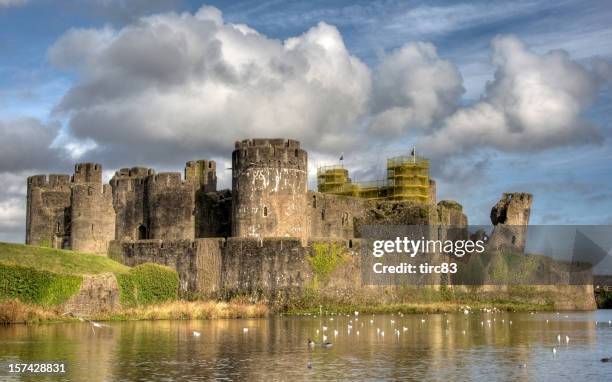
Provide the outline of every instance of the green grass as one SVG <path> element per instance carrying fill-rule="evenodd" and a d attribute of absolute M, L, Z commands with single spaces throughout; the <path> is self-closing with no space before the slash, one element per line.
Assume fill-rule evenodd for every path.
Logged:
<path fill-rule="evenodd" d="M 128 273 L 118 274 L 117 279 L 121 292 L 120 297 L 121 303 L 127 306 L 140 306 L 161 303 L 178 299 L 179 278 L 177 272 L 170 268 L 161 265 L 149 263 L 145 263 L 131 269 Z"/>
<path fill-rule="evenodd" d="M 11 266 L 29 267 L 40 270 L 61 274 L 77 275 L 110 272 L 119 274 L 128 272 L 130 268 L 105 256 L 95 255 L 72 251 L 55 249 L 18 244 L 4 243 L 0 243 L 0 264 Z"/>
<path fill-rule="evenodd" d="M 73 275 L 59 274 L 33 268 L 10 265 L 0 264 L 0 301 L 15 299 L 27 303 L 36 304 L 45 307 L 51 307 L 62 303 L 66 301 L 78 291 L 81 285 L 82 279 L 81 275 Z"/>

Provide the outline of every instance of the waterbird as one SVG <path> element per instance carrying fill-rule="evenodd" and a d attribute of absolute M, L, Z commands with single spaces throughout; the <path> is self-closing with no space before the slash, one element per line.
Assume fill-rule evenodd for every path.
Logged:
<path fill-rule="evenodd" d="M 309 361 L 308 360 L 307 367 L 308 369 L 312 369 L 312 363 Z"/>
<path fill-rule="evenodd" d="M 527 366 L 527 364 L 521 364 L 520 363 L 519 368 L 526 368 Z"/>
<path fill-rule="evenodd" d="M 324 342 L 327 341 L 327 336 L 325 335 L 323 335 L 322 339 Z"/>
<path fill-rule="evenodd" d="M 359 336 L 360 333 L 358 329 L 356 332 L 357 337 L 358 336 Z"/>
<path fill-rule="evenodd" d="M 308 338 L 307 343 L 309 348 L 314 348 L 316 344 L 311 338 Z"/>
<path fill-rule="evenodd" d="M 243 327 L 243 333 L 248 333 L 249 329 L 250 328 L 245 327 L 244 329 Z"/>
<path fill-rule="evenodd" d="M 358 310 L 357 312 L 356 310 L 354 313 L 355 316 L 358 316 L 359 314 Z"/>
<path fill-rule="evenodd" d="M 384 331 L 381 331 L 380 334 L 383 338 L 384 336 Z"/>
<path fill-rule="evenodd" d="M 607 358 L 603 358 L 602 357 L 601 362 L 610 362 L 612 361 L 612 357 L 608 357 Z"/>
<path fill-rule="evenodd" d="M 570 340 L 569 336 L 565 335 L 567 336 L 565 336 L 566 344 L 568 344 Z"/>
<path fill-rule="evenodd" d="M 408 328 L 404 326 L 403 329 L 404 332 L 408 330 Z"/>
<path fill-rule="evenodd" d="M 193 331 L 192 334 L 194 337 L 199 337 L 201 336 L 201 332 L 195 331 Z"/>
<path fill-rule="evenodd" d="M 561 336 L 559 333 L 557 337 L 558 343 L 561 343 Z"/>
<path fill-rule="evenodd" d="M 324 342 L 321 346 L 325 348 L 330 348 L 334 345 L 332 343 L 328 342 Z"/>
<path fill-rule="evenodd" d="M 338 334 L 338 330 L 334 330 L 334 336 L 336 337 Z"/>
<path fill-rule="evenodd" d="M 425 323 L 427 321 L 425 319 L 421 319 L 421 323 Z"/>
<path fill-rule="evenodd" d="M 469 313 L 470 312 L 466 309 L 463 310 L 465 311 L 463 311 L 465 315 L 468 315 Z"/>
<path fill-rule="evenodd" d="M 327 326 L 323 326 L 322 329 L 324 331 L 328 330 L 327 329 Z"/>
<path fill-rule="evenodd" d="M 557 351 L 556 348 L 553 347 L 552 351 L 554 356 L 555 354 L 556 356 Z"/>

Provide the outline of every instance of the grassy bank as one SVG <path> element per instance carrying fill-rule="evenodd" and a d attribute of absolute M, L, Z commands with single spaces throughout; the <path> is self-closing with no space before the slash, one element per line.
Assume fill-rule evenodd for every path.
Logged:
<path fill-rule="evenodd" d="M 269 313 L 266 303 L 251 304 L 242 302 L 194 301 L 170 301 L 165 303 L 123 309 L 117 313 L 96 315 L 86 318 L 99 321 L 163 320 L 215 319 L 220 318 L 253 318 L 264 317 Z M 9 300 L 0 303 L 0 324 L 28 323 L 26 324 L 79 321 L 78 319 L 67 315 L 63 315 L 59 310 L 45 308 L 32 304 L 23 303 L 17 300 Z"/>
<path fill-rule="evenodd" d="M 104 272 L 121 273 L 128 272 L 130 268 L 105 256 L 95 255 L 66 250 L 55 249 L 18 244 L 6 243 L 0 243 L 0 264 L 11 266 L 29 267 L 32 268 L 60 274 L 80 275 L 87 274 L 96 274 Z"/>

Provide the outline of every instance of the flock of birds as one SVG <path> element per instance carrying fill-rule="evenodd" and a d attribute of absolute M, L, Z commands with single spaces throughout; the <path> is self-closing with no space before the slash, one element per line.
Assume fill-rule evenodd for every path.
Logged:
<path fill-rule="evenodd" d="M 322 325 L 321 330 L 316 329 L 317 337 L 322 331 L 322 340 L 319 344 L 309 337 L 307 341 L 308 350 L 314 350 L 317 346 L 325 349 L 329 349 L 333 347 L 333 343 L 328 340 L 327 331 L 329 327 Z M 69 312 L 63 315 L 69 315 L 78 319 L 83 322 L 88 322 L 91 326 L 92 331 L 95 335 L 95 328 L 100 328 L 110 327 L 112 326 L 91 320 L 81 316 L 75 316 L 73 313 Z M 354 318 L 349 319 L 347 326 L 348 336 L 353 331 L 353 327 L 359 319 L 359 311 L 354 311 Z M 408 331 L 408 327 L 404 326 L 400 329 L 394 327 L 394 334 L 399 338 L 402 333 Z M 489 319 L 481 321 L 481 327 L 487 324 L 490 328 L 492 323 L 496 322 L 496 317 L 491 320 Z M 498 309 L 488 309 L 486 308 L 481 311 L 487 313 L 499 313 Z M 376 328 L 377 336 L 384 338 L 385 332 L 379 328 Z M 463 315 L 468 315 L 472 312 L 470 307 L 466 306 L 463 310 Z M 203 333 L 194 330 L 192 333 L 193 337 L 200 337 Z M 557 334 L 557 340 L 560 347 L 563 339 L 561 334 Z M 612 357 L 601 358 L 601 362 L 612 362 Z M 567 347 L 570 342 L 570 337 L 565 335 L 565 343 Z M 553 346 L 552 352 L 554 358 L 557 354 L 557 347 Z M 334 338 L 339 335 L 339 331 L 335 328 L 333 331 Z M 249 328 L 244 326 L 243 333 L 246 334 L 249 332 Z M 390 318 L 390 324 L 395 326 L 395 320 Z M 360 330 L 355 330 L 355 335 L 360 336 Z M 313 368 L 310 359 L 308 363 L 308 368 Z M 527 367 L 526 363 L 518 366 L 522 368 Z M 369 320 L 370 325 L 374 324 L 374 319 Z M 612 320 L 609 320 L 607 325 L 612 326 Z M 425 323 L 427 319 L 421 319 L 421 324 Z M 398 317 L 402 317 L 405 315 L 399 312 Z M 512 320 L 509 320 L 507 324 L 512 325 Z M 462 334 L 466 335 L 466 330 L 462 330 Z M 595 321 L 595 325 L 599 325 L 599 321 Z M 328 319 L 333 322 L 333 316 Z M 547 325 L 550 319 L 545 319 Z M 505 323 L 505 319 L 501 319 L 502 323 Z M 448 325 L 449 321 L 447 318 L 446 322 Z M 347 314 L 346 317 L 352 317 Z M 361 328 L 364 325 L 362 321 Z M 535 314 L 533 311 L 531 314 Z"/>

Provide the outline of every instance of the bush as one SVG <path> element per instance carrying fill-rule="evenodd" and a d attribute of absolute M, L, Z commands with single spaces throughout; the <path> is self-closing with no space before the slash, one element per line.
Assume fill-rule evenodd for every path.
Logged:
<path fill-rule="evenodd" d="M 177 299 L 178 297 L 179 280 L 177 272 L 167 267 L 155 264 L 147 263 L 132 268 L 128 273 L 118 274 L 116 275 L 120 290 L 120 299 L 122 304 L 126 306 L 135 306 L 146 305 L 164 302 Z"/>
<path fill-rule="evenodd" d="M 345 253 L 345 248 L 337 243 L 317 242 L 312 244 L 312 251 L 311 255 L 308 259 L 313 270 L 315 281 L 327 281 L 330 275 L 337 267 L 341 265 L 347 260 L 347 256 Z"/>
<path fill-rule="evenodd" d="M 17 299 L 26 303 L 32 303 L 47 307 L 57 305 L 66 301 L 72 296 L 78 292 L 82 281 L 82 277 L 77 275 L 66 275 L 49 272 L 27 267 L 0 264 L 0 300 Z"/>

